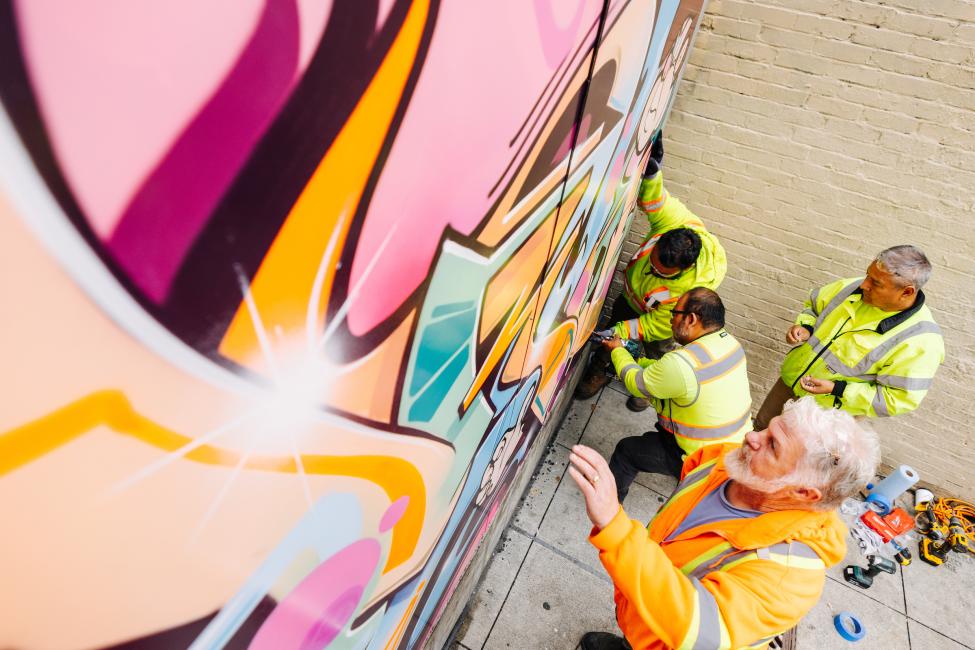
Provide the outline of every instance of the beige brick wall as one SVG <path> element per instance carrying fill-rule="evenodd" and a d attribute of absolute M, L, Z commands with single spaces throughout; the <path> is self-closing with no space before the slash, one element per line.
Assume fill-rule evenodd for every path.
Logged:
<path fill-rule="evenodd" d="M 776 375 L 785 350 L 784 334 L 810 288 L 840 277 L 862 274 L 875 253 L 893 244 L 912 243 L 923 247 L 936 269 L 927 289 L 928 302 L 945 333 L 947 357 L 925 402 L 916 413 L 879 422 L 885 465 L 911 464 L 927 481 L 956 496 L 975 499 L 975 171 L 975 3 L 971 0 L 761 0 L 711 0 L 666 129 L 665 172 L 670 190 L 685 201 L 721 239 L 728 252 L 729 273 L 720 291 L 729 309 L 729 327 L 746 347 L 756 408 Z M 637 219 L 623 254 L 628 259 L 647 227 Z"/>

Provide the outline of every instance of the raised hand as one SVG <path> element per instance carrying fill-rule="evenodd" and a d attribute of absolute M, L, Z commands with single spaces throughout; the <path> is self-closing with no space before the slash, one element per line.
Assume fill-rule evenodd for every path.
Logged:
<path fill-rule="evenodd" d="M 598 452 L 584 445 L 574 445 L 569 458 L 571 463 L 569 473 L 584 496 L 588 515 L 594 525 L 601 529 L 608 525 L 620 510 L 620 506 L 617 496 L 615 480 L 606 461 Z"/>

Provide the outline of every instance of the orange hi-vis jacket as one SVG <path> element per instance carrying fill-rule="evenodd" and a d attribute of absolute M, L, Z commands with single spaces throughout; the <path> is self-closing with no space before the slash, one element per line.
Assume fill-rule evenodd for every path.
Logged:
<path fill-rule="evenodd" d="M 606 527 L 590 536 L 590 542 L 599 549 L 600 560 L 614 582 L 618 624 L 634 650 L 671 648 L 694 649 L 764 648 L 773 637 L 793 627 L 817 603 L 825 583 L 825 569 L 843 560 L 847 530 L 835 511 L 782 510 L 749 518 L 724 520 L 691 528 L 671 540 L 666 540 L 703 497 L 728 480 L 722 457 L 737 445 L 709 445 L 687 457 L 679 486 L 647 527 L 627 517 L 622 508 Z"/>

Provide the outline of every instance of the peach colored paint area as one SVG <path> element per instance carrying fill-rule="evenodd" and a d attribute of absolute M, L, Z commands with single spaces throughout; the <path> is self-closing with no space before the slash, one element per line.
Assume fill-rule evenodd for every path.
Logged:
<path fill-rule="evenodd" d="M 349 328 L 355 335 L 364 333 L 395 311 L 427 276 L 439 239 L 447 226 L 468 234 L 485 216 L 498 196 L 490 191 L 512 159 L 517 159 L 507 175 L 517 170 L 529 148 L 510 144 L 556 70 L 548 61 L 570 55 L 599 15 L 599 3 L 588 3 L 582 18 L 574 18 L 578 1 L 558 0 L 553 11 L 540 18 L 533 3 L 525 0 L 507 0 L 490 3 L 442 3 L 437 25 L 419 80 L 373 196 L 353 262 L 351 283 L 356 285 L 394 223 L 410 223 L 410 227 L 397 230 L 393 243 L 363 282 L 361 294 L 349 314 Z M 492 33 L 507 34 L 504 45 L 483 36 Z M 532 140 L 546 120 L 528 124 Z M 560 96 L 571 74 L 552 86 Z M 547 39 L 543 50 L 538 39 Z"/>
<path fill-rule="evenodd" d="M 7 475 L 0 482 L 0 504 L 5 526 L 19 534 L 0 536 L 0 575 L 4 576 L 0 607 L 5 613 L 1 645 L 13 647 L 91 647 L 107 645 L 210 614 L 228 600 L 275 545 L 308 510 L 304 490 L 297 474 L 242 471 L 208 525 L 192 536 L 234 469 L 179 460 L 115 497 L 106 497 L 111 488 L 161 457 L 162 451 L 102 425 Z M 0 300 L 12 313 L 31 314 L 31 318 L 3 320 L 0 353 L 9 372 L 2 386 L 5 408 L 0 410 L 0 434 L 102 388 L 120 388 L 141 414 L 194 438 L 252 407 L 248 396 L 234 394 L 187 375 L 127 335 L 80 290 L 29 234 L 0 197 L 0 256 L 31 282 L 0 282 Z M 403 458 L 419 469 L 430 493 L 439 488 L 453 458 L 453 451 L 432 441 L 388 434 L 353 425 L 347 428 L 319 423 L 303 437 L 302 452 L 341 455 L 380 453 Z M 368 525 L 377 528 L 391 504 L 379 486 L 361 479 L 321 475 L 307 477 L 312 498 L 337 490 L 357 495 Z M 411 559 L 384 577 L 370 598 L 375 599 L 419 566 L 433 548 L 450 509 L 430 509 Z M 247 427 L 213 443 L 239 452 L 245 449 Z M 111 612 L 111 626 L 76 604 L 97 601 L 102 612 Z"/>
<path fill-rule="evenodd" d="M 250 39 L 265 3 L 260 0 L 170 0 L 166 2 L 132 2 L 128 0 L 103 0 L 65 3 L 59 0 L 22 0 L 16 3 L 18 28 L 29 74 L 53 147 L 67 181 L 97 235 L 107 238 L 137 189 L 225 77 Z M 301 0 L 296 3 L 300 17 L 300 76 L 316 48 L 331 9 L 331 0 Z"/>

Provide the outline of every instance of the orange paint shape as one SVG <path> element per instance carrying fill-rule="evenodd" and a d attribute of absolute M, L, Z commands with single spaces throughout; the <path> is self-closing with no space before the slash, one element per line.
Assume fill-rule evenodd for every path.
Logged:
<path fill-rule="evenodd" d="M 490 375 L 533 314 L 535 309 L 535 283 L 544 268 L 554 219 L 547 219 L 491 281 L 487 289 L 484 302 L 484 315 L 481 320 L 479 340 L 483 341 L 503 320 L 500 333 L 492 344 L 473 381 L 463 401 L 464 409 L 468 408 Z M 523 361 L 523 356 L 517 361 L 520 365 Z"/>
<path fill-rule="evenodd" d="M 194 441 L 190 438 L 168 429 L 138 413 L 120 390 L 101 390 L 75 401 L 40 418 L 0 435 L 0 477 L 38 459 L 101 425 L 167 452 L 175 452 Z M 302 454 L 300 458 L 305 474 L 343 476 L 364 479 L 376 484 L 386 493 L 391 503 L 404 496 L 409 498 L 405 512 L 394 527 L 389 556 L 384 572 L 388 572 L 408 560 L 415 548 L 421 532 L 426 508 L 426 491 L 422 476 L 415 466 L 400 457 L 376 455 L 344 456 L 329 456 Z M 182 456 L 186 460 L 221 467 L 236 467 L 241 457 L 238 452 L 222 449 L 209 445 L 201 445 Z M 243 466 L 245 470 L 290 473 L 298 473 L 297 461 L 291 456 L 255 456 L 247 460 Z"/>
<path fill-rule="evenodd" d="M 281 330 L 284 336 L 305 332 L 307 314 L 319 267 L 323 264 L 326 273 L 319 303 L 313 306 L 317 311 L 316 332 L 324 327 L 324 312 L 349 225 L 383 144 L 414 62 L 428 14 L 429 1 L 415 1 L 409 10 L 400 31 L 374 77 L 326 155 L 320 163 L 290 212 L 251 283 L 251 292 L 267 331 Z M 246 306 L 242 301 L 220 345 L 221 354 L 241 364 L 262 364 L 257 333 Z M 329 251 L 327 233 L 336 234 L 336 241 Z M 342 235 L 334 232 L 341 219 Z"/>
<path fill-rule="evenodd" d="M 536 284 L 544 270 L 550 245 L 554 219 L 551 214 L 531 236 L 511 257 L 493 278 L 489 282 L 485 294 L 479 330 L 479 343 L 483 343 L 501 322 L 517 315 L 514 310 L 515 305 L 525 303 L 525 295 L 534 293 Z"/>

